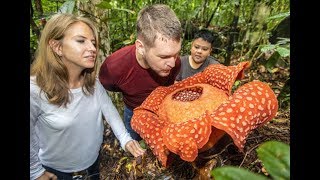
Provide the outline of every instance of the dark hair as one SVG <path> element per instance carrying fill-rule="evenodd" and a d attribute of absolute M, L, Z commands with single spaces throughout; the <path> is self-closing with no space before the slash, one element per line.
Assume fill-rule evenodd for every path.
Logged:
<path fill-rule="evenodd" d="M 206 29 L 202 29 L 198 31 L 195 34 L 193 39 L 195 40 L 196 39 L 201 38 L 206 41 L 210 43 L 212 44 L 210 45 L 213 45 L 214 39 L 213 33 L 210 30 Z"/>

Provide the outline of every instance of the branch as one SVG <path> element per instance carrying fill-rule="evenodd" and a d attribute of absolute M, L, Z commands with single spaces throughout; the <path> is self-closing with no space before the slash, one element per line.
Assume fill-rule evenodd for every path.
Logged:
<path fill-rule="evenodd" d="M 214 15 L 216 12 L 221 2 L 221 0 L 219 0 L 216 7 L 213 11 L 210 17 L 210 18 L 206 24 L 206 26 L 204 27 L 208 28 L 214 16 Z"/>

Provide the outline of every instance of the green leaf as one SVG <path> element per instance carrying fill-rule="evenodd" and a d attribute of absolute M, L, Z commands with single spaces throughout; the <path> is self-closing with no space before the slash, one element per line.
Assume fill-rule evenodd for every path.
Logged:
<path fill-rule="evenodd" d="M 268 72 L 273 73 L 273 70 L 276 64 L 280 58 L 280 55 L 276 50 L 269 58 L 265 64 L 266 70 L 267 68 Z"/>
<path fill-rule="evenodd" d="M 123 8 L 118 8 L 113 6 L 110 2 L 103 1 L 98 4 L 96 5 L 95 6 L 102 9 L 116 10 L 125 11 L 132 14 L 136 14 L 134 13 L 136 12 L 129 9 Z"/>
<path fill-rule="evenodd" d="M 75 2 L 74 0 L 70 0 L 65 2 L 64 2 L 59 9 L 59 12 L 63 13 L 67 13 L 72 14 L 73 10 L 75 6 Z"/>
<path fill-rule="evenodd" d="M 290 50 L 286 48 L 282 47 L 277 47 L 276 50 L 280 55 L 282 57 L 288 57 L 290 54 Z"/>
<path fill-rule="evenodd" d="M 240 83 L 241 81 L 240 80 L 236 80 L 234 84 L 234 86 L 236 86 L 237 87 Z"/>
<path fill-rule="evenodd" d="M 277 40 L 278 38 L 277 44 L 280 45 L 284 45 L 289 44 L 290 46 L 290 38 L 286 38 L 278 37 Z"/>
<path fill-rule="evenodd" d="M 274 45 L 265 45 L 261 46 L 261 50 L 260 48 L 261 52 L 265 52 L 264 53 L 271 50 L 273 50 L 277 47 Z"/>
<path fill-rule="evenodd" d="M 112 9 L 123 11 L 125 11 L 132 14 L 136 14 L 134 13 L 136 12 L 128 9 L 122 8 L 114 8 Z"/>
<path fill-rule="evenodd" d="M 224 166 L 224 167 L 215 168 L 215 169 L 211 171 L 211 175 L 213 176 L 215 180 L 267 180 L 269 179 L 263 176 L 249 171 L 243 168 L 240 168 L 228 166 Z"/>
<path fill-rule="evenodd" d="M 146 149 L 147 149 L 147 146 L 144 140 L 140 140 L 142 141 L 139 141 L 139 143 L 141 147 L 141 148 Z"/>
<path fill-rule="evenodd" d="M 97 7 L 103 9 L 112 9 L 112 6 L 109 2 L 103 1 L 101 3 L 94 5 Z"/>
<path fill-rule="evenodd" d="M 289 180 L 290 178 L 290 149 L 289 145 L 281 142 L 273 141 L 268 141 L 261 145 L 257 148 L 258 157 L 263 163 L 267 171 L 273 178 L 273 179 L 282 180 Z"/>
<path fill-rule="evenodd" d="M 270 17 L 269 16 L 268 20 L 277 19 L 286 18 L 284 17 L 290 16 L 290 10 L 289 12 L 281 13 L 278 14 Z"/>
<path fill-rule="evenodd" d="M 130 39 L 128 39 L 122 42 L 125 46 L 126 45 L 133 43 L 134 42 Z"/>

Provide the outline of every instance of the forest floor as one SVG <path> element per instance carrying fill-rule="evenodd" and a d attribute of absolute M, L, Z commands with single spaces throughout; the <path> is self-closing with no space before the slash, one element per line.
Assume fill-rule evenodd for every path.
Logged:
<path fill-rule="evenodd" d="M 165 180 L 188 179 L 194 180 L 213 179 L 210 175 L 210 171 L 214 168 L 228 165 L 245 168 L 252 172 L 268 175 L 257 156 L 256 148 L 264 142 L 272 140 L 283 142 L 290 145 L 290 104 L 290 100 L 285 102 L 279 101 L 279 109 L 273 120 L 253 130 L 246 139 L 246 142 L 243 153 L 239 151 L 229 136 L 227 135 L 219 141 L 219 145 L 199 154 L 195 161 L 192 163 L 181 160 L 177 155 L 172 155 L 173 160 L 171 165 L 166 168 L 162 167 L 160 163 L 155 157 L 150 149 L 146 146 L 147 150 L 145 156 L 141 158 L 135 158 L 127 152 L 122 150 L 109 125 L 105 124 L 105 130 L 104 141 L 101 150 L 101 162 L 100 167 L 102 180 L 145 179 L 161 179 Z M 249 82 L 253 79 L 258 79 L 262 81 L 267 82 L 278 96 L 281 90 L 289 76 L 289 68 L 278 68 L 272 73 L 267 72 L 262 65 L 258 65 L 249 69 L 245 77 L 239 85 Z"/>

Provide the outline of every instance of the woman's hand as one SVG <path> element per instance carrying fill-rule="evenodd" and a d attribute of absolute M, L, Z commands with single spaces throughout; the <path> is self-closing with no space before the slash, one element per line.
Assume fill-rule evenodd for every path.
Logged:
<path fill-rule="evenodd" d="M 132 140 L 128 142 L 125 146 L 126 150 L 130 152 L 134 157 L 136 157 L 140 156 L 144 154 L 146 150 L 141 147 L 139 143 L 135 140 Z"/>
<path fill-rule="evenodd" d="M 50 172 L 46 171 L 45 170 L 44 174 L 43 174 L 39 177 L 35 180 L 57 180 L 58 179 L 56 175 Z"/>

